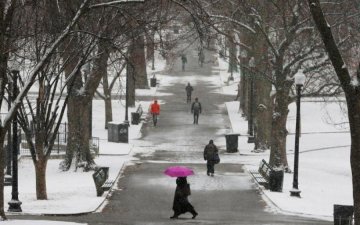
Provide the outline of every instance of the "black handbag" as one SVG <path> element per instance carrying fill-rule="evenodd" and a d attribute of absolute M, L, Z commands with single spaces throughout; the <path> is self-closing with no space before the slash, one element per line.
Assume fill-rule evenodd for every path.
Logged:
<path fill-rule="evenodd" d="M 215 153 L 214 156 L 214 163 L 216 164 L 220 163 L 220 158 L 218 153 Z"/>

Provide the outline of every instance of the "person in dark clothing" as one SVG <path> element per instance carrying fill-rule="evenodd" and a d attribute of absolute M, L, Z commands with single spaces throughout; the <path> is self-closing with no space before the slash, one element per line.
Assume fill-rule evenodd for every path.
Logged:
<path fill-rule="evenodd" d="M 210 140 L 208 145 L 205 146 L 204 153 L 204 160 L 208 161 L 207 162 L 207 175 L 210 176 L 214 176 L 214 172 L 215 158 L 215 154 L 218 154 L 218 150 L 217 146 L 213 143 L 213 140 Z"/>
<path fill-rule="evenodd" d="M 191 108 L 191 112 L 192 112 L 194 116 L 194 120 L 193 124 L 198 124 L 199 113 L 200 115 L 202 111 L 201 103 L 198 100 L 198 98 L 195 98 L 195 102 L 193 102 Z"/>
<path fill-rule="evenodd" d="M 176 187 L 174 199 L 173 203 L 173 207 L 174 215 L 169 218 L 173 219 L 177 219 L 180 214 L 185 214 L 183 213 L 189 212 L 193 215 L 191 219 L 195 219 L 198 214 L 188 200 L 188 196 L 190 195 L 190 186 L 187 182 L 187 181 L 186 177 L 178 177 L 176 180 L 177 187 Z"/>
<path fill-rule="evenodd" d="M 198 57 L 199 55 L 199 63 L 202 68 L 204 63 L 205 58 L 204 51 L 202 48 L 199 50 Z"/>
<path fill-rule="evenodd" d="M 193 89 L 193 88 L 190 84 L 189 82 L 185 89 L 186 90 L 187 98 L 187 103 L 190 103 L 191 101 L 191 96 Z"/>
<path fill-rule="evenodd" d="M 181 54 L 182 67 L 182 71 L 185 71 L 185 64 L 187 63 L 187 59 L 185 54 L 183 54 L 182 56 Z"/>

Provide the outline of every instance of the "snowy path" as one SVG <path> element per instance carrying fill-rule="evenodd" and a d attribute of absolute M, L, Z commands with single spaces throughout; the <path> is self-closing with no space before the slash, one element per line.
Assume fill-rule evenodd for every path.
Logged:
<path fill-rule="evenodd" d="M 260 196 L 248 173 L 243 170 L 242 165 L 227 163 L 230 158 L 242 157 L 238 154 L 224 154 L 225 139 L 224 134 L 232 131 L 224 102 L 230 101 L 232 97 L 219 94 L 221 91 L 219 75 L 212 69 L 210 64 L 205 64 L 203 69 L 198 67 L 196 58 L 197 52 L 188 50 L 187 54 L 188 60 L 187 71 L 180 72 L 180 58 L 175 65 L 174 72 L 170 75 L 158 75 L 159 80 L 173 80 L 166 86 L 160 84 L 159 93 L 169 93 L 158 98 L 163 104 L 157 128 L 150 123 L 145 124 L 142 138 L 134 142 L 133 152 L 135 157 L 140 158 L 132 166 L 128 166 L 118 184 L 118 188 L 114 190 L 108 204 L 104 208 L 102 212 L 76 217 L 41 217 L 45 219 L 71 221 L 91 224 L 89 225 L 112 224 L 146 225 L 155 224 L 215 224 L 219 225 L 234 224 L 288 224 L 333 224 L 327 222 L 269 212 L 266 202 Z M 179 220 L 170 220 L 172 203 L 175 186 L 175 179 L 163 176 L 162 172 L 166 167 L 177 164 L 183 164 L 194 169 L 196 174 L 189 178 L 192 190 L 192 194 L 190 200 L 199 213 L 197 219 L 192 221 L 190 214 L 181 216 Z M 219 146 L 222 157 L 222 163 L 216 166 L 215 178 L 206 176 L 205 165 L 202 156 L 203 148 L 211 138 Z M 197 96 L 203 106 L 203 112 L 200 117 L 198 125 L 193 125 L 190 110 L 190 105 L 186 103 L 184 86 L 190 81 L 195 90 L 192 98 Z"/>

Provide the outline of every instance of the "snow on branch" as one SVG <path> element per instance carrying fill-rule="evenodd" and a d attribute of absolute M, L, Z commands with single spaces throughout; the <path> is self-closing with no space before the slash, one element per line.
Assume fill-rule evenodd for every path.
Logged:
<path fill-rule="evenodd" d="M 28 81 L 24 86 L 24 87 L 16 98 L 14 103 L 7 114 L 3 122 L 3 126 L 6 127 L 8 123 L 10 123 L 12 119 L 12 118 L 19 107 L 21 106 L 22 100 L 27 94 L 31 87 L 35 81 L 37 75 L 38 75 L 39 71 L 41 71 L 44 66 L 49 58 L 54 54 L 55 50 L 69 34 L 71 30 L 75 25 L 80 18 L 85 9 L 86 6 L 90 0 L 83 0 L 83 1 L 77 12 L 73 18 L 69 23 L 67 26 L 59 36 L 52 44 L 47 53 L 42 58 L 31 73 L 29 77 L 30 77 Z"/>
<path fill-rule="evenodd" d="M 210 15 L 210 17 L 221 19 L 224 19 L 236 24 L 242 27 L 255 34 L 256 34 L 256 31 L 249 26 L 245 24 L 231 18 L 225 16 L 217 15 Z"/>
<path fill-rule="evenodd" d="M 122 3 L 137 2 L 143 2 L 146 0 L 114 0 L 116 1 L 111 1 L 109 2 L 96 4 L 89 6 L 89 8 L 93 8 L 100 7 L 109 6 Z"/>

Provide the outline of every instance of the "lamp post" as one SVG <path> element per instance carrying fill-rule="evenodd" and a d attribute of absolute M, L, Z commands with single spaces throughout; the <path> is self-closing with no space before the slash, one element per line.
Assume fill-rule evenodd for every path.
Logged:
<path fill-rule="evenodd" d="M 295 75 L 295 82 L 297 95 L 296 104 L 297 108 L 296 115 L 296 124 L 295 143 L 294 164 L 293 183 L 293 187 L 290 191 L 290 196 L 299 197 L 300 197 L 300 192 L 301 192 L 298 187 L 298 177 L 299 157 L 299 145 L 300 125 L 300 111 L 301 93 L 301 89 L 305 82 L 306 77 L 305 76 L 303 72 L 303 70 L 299 70 Z"/>
<path fill-rule="evenodd" d="M 119 142 L 124 143 L 128 143 L 129 141 L 129 134 L 128 134 L 130 123 L 129 124 L 128 114 L 129 96 L 129 79 L 130 75 L 133 70 L 132 64 L 131 66 L 129 62 L 127 62 L 126 82 L 125 93 L 125 119 L 123 123 L 121 125 L 120 123 L 119 132 Z"/>
<path fill-rule="evenodd" d="M 249 61 L 249 66 L 251 70 L 250 79 L 250 92 L 249 97 L 250 99 L 248 108 L 249 112 L 248 127 L 248 131 L 249 135 L 248 139 L 248 143 L 254 143 L 254 116 L 253 114 L 255 102 L 254 104 L 254 77 L 253 79 L 254 73 L 253 73 L 255 66 L 255 61 L 254 57 L 251 57 Z"/>
<path fill-rule="evenodd" d="M 11 130 L 11 123 L 7 132 L 7 140 L 6 165 L 5 181 L 4 185 L 9 186 L 12 184 L 11 167 L 12 155 L 12 142 L 11 137 L 12 139 Z M 8 82 L 8 111 L 10 111 L 11 107 L 12 96 L 11 95 L 12 87 L 11 82 L 12 81 Z M 11 78 L 12 77 L 9 77 L 9 81 Z"/>
<path fill-rule="evenodd" d="M 132 72 L 132 66 L 131 64 L 130 66 L 128 61 L 126 76 L 126 80 L 125 95 L 125 118 L 124 123 L 125 123 L 129 124 L 128 115 L 128 110 L 129 94 L 129 77 L 130 73 L 129 68 Z"/>
<path fill-rule="evenodd" d="M 8 202 L 9 206 L 8 211 L 11 212 L 22 212 L 21 206 L 22 202 L 18 199 L 18 149 L 18 139 L 17 118 L 17 111 L 15 111 L 12 122 L 13 133 L 12 142 L 13 149 L 12 160 L 12 198 L 10 202 Z M 11 72 L 13 73 L 13 80 L 12 85 L 13 83 L 12 99 L 14 103 L 15 101 L 19 91 L 17 85 L 17 79 L 19 74 L 19 70 L 18 68 L 14 68 Z"/>

